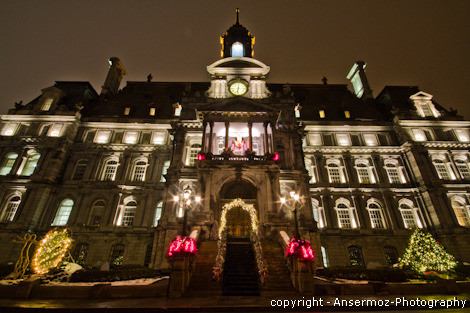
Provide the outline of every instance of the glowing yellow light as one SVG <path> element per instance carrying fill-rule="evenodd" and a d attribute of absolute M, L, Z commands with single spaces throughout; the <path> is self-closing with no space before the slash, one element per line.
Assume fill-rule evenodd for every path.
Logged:
<path fill-rule="evenodd" d="M 196 202 L 200 202 L 201 201 L 201 197 L 200 196 L 196 196 L 195 199 Z"/>
<path fill-rule="evenodd" d="M 285 204 L 286 200 L 286 198 L 285 197 L 281 197 L 280 200 L 282 204 Z"/>
<path fill-rule="evenodd" d="M 175 195 L 177 196 L 173 196 L 173 200 L 176 202 L 179 201 L 179 196 Z"/>

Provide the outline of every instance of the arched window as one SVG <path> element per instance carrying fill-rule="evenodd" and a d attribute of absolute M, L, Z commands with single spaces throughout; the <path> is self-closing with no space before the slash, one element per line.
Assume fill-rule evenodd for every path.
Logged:
<path fill-rule="evenodd" d="M 329 177 L 329 182 L 332 183 L 346 183 L 346 180 L 343 169 L 341 165 L 339 160 L 327 160 L 327 170 Z"/>
<path fill-rule="evenodd" d="M 124 244 L 114 244 L 113 246 L 112 244 L 110 255 L 108 260 L 110 264 L 112 264 L 116 266 L 122 265 L 122 261 L 125 247 Z"/>
<path fill-rule="evenodd" d="M 466 180 L 470 180 L 470 171 L 468 161 L 466 158 L 456 158 L 455 160 L 455 164 L 462 179 Z"/>
<path fill-rule="evenodd" d="M 133 200 L 129 201 L 130 202 L 125 203 L 124 208 L 122 215 L 122 221 L 121 225 L 124 226 L 133 226 L 133 225 L 135 214 L 137 207 L 137 202 Z"/>
<path fill-rule="evenodd" d="M 402 167 L 399 166 L 398 161 L 393 159 L 390 159 L 385 161 L 385 169 L 387 173 L 389 180 L 390 184 L 395 184 L 406 183 L 406 180 L 403 171 Z"/>
<path fill-rule="evenodd" d="M 371 166 L 370 165 L 368 160 L 364 159 L 359 159 L 361 160 L 357 160 L 355 165 L 357 172 L 358 178 L 360 183 L 367 184 L 375 183 L 376 181 L 373 171 L 373 167 Z"/>
<path fill-rule="evenodd" d="M 64 199 L 60 204 L 58 209 L 54 220 L 52 224 L 52 226 L 63 226 L 67 224 L 70 215 L 74 204 L 74 201 L 70 199 Z"/>
<path fill-rule="evenodd" d="M 470 227 L 470 213 L 469 211 L 470 207 L 466 202 L 464 198 L 460 197 L 453 197 L 451 200 L 451 204 L 457 219 L 460 226 L 466 227 Z"/>
<path fill-rule="evenodd" d="M 105 181 L 114 181 L 115 179 L 116 174 L 117 170 L 119 164 L 118 164 L 117 160 L 112 159 L 107 161 L 106 162 L 103 169 L 102 180 Z"/>
<path fill-rule="evenodd" d="M 384 220 L 382 207 L 376 202 L 374 201 L 369 201 L 367 207 L 368 212 L 370 217 L 372 227 L 375 228 L 385 228 L 385 222 Z"/>
<path fill-rule="evenodd" d="M 33 174 L 37 166 L 37 164 L 40 158 L 40 154 L 36 152 L 32 152 L 27 156 L 21 171 L 21 176 L 29 176 Z"/>
<path fill-rule="evenodd" d="M 385 258 L 386 258 L 387 265 L 392 266 L 397 263 L 398 263 L 398 255 L 397 250 L 395 247 L 391 246 L 386 246 L 382 249 L 384 249 Z"/>
<path fill-rule="evenodd" d="M 456 179 L 454 174 L 450 168 L 449 164 L 446 162 L 444 158 L 434 158 L 432 161 L 434 165 L 439 178 L 443 180 L 452 180 Z"/>
<path fill-rule="evenodd" d="M 234 57 L 243 57 L 244 55 L 244 49 L 243 45 L 239 42 L 236 42 L 232 45 L 231 50 L 231 56 Z"/>
<path fill-rule="evenodd" d="M 5 157 L 2 163 L 0 170 L 0 175 L 4 176 L 9 174 L 11 171 L 18 156 L 18 154 L 16 153 L 8 153 Z"/>
<path fill-rule="evenodd" d="M 337 213 L 339 227 L 348 229 L 353 228 L 357 228 L 357 225 L 354 214 L 354 208 L 351 207 L 349 201 L 345 199 L 339 199 L 336 201 L 336 205 L 335 209 Z"/>
<path fill-rule="evenodd" d="M 89 248 L 89 244 L 87 243 L 78 243 L 75 249 L 73 256 L 74 259 L 77 264 L 85 264 L 86 259 L 88 254 Z"/>
<path fill-rule="evenodd" d="M 329 261 L 326 249 L 324 246 L 321 246 L 321 251 L 322 255 L 323 265 L 325 267 L 329 267 Z"/>
<path fill-rule="evenodd" d="M 362 251 L 360 247 L 358 246 L 352 246 L 348 247 L 348 252 L 350 260 L 350 265 L 353 266 L 363 266 L 364 264 L 363 260 Z"/>
<path fill-rule="evenodd" d="M 162 182 L 166 182 L 166 180 L 165 176 L 167 173 L 168 169 L 170 166 L 170 161 L 168 160 L 163 163 L 162 172 L 160 181 Z"/>
<path fill-rule="evenodd" d="M 90 224 L 93 226 L 100 226 L 103 216 L 105 208 L 105 201 L 103 200 L 98 200 L 93 203 L 90 219 Z"/>
<path fill-rule="evenodd" d="M 132 179 L 134 181 L 144 181 L 147 167 L 147 162 L 143 160 L 135 162 L 133 170 Z"/>
<path fill-rule="evenodd" d="M 159 202 L 156 207 L 155 213 L 153 226 L 156 227 L 157 227 L 162 214 L 162 212 L 163 202 Z"/>
<path fill-rule="evenodd" d="M 21 201 L 21 200 L 20 196 L 16 195 L 14 195 L 9 198 L 6 202 L 3 208 L 1 221 L 4 222 L 9 222 L 13 221 L 14 218 Z"/>
<path fill-rule="evenodd" d="M 307 170 L 310 177 L 309 183 L 315 183 L 316 181 L 316 177 L 314 160 L 310 158 L 305 158 L 305 164 L 306 170 Z"/>
<path fill-rule="evenodd" d="M 77 161 L 72 178 L 72 180 L 81 180 L 83 177 L 85 172 L 88 165 L 88 160 L 84 159 L 80 159 L 82 160 Z"/>
<path fill-rule="evenodd" d="M 403 199 L 399 201 L 399 208 L 403 221 L 405 228 L 412 229 L 418 227 L 418 228 L 422 228 L 422 224 L 417 213 L 417 209 L 413 207 L 413 203 L 409 200 L 407 199 Z"/>
<path fill-rule="evenodd" d="M 195 166 L 196 161 L 198 157 L 198 153 L 199 153 L 201 149 L 201 145 L 199 144 L 192 144 L 190 147 L 189 151 L 188 160 L 188 165 L 191 166 Z"/>
<path fill-rule="evenodd" d="M 316 222 L 317 222 L 318 228 L 322 229 L 323 228 L 326 226 L 324 210 L 323 207 L 321 207 L 318 200 L 316 199 L 312 199 L 312 203 L 313 217 Z"/>

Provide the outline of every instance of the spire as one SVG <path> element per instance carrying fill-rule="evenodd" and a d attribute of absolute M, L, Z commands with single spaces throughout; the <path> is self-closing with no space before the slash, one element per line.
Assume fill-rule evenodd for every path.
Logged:
<path fill-rule="evenodd" d="M 236 23 L 231 26 L 221 37 L 221 42 L 222 46 L 221 55 L 222 58 L 229 57 L 253 57 L 254 54 L 253 47 L 255 40 L 254 36 L 241 24 L 239 18 L 239 7 L 236 10 Z"/>
<path fill-rule="evenodd" d="M 239 8 L 237 8 L 236 11 L 236 25 L 239 25 Z"/>

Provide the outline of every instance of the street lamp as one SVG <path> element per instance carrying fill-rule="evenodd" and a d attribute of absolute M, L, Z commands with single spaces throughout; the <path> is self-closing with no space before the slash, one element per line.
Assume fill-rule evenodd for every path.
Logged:
<path fill-rule="evenodd" d="M 187 220 L 187 210 L 191 208 L 194 205 L 201 202 L 201 198 L 199 195 L 191 196 L 192 192 L 190 188 L 188 187 L 183 190 L 182 195 L 182 206 L 184 213 L 183 219 L 183 223 L 182 236 L 184 237 L 186 236 Z M 181 202 L 180 201 L 180 196 L 176 195 L 174 197 L 173 195 L 173 200 L 177 203 Z"/>
<path fill-rule="evenodd" d="M 293 190 L 294 191 L 290 191 L 289 196 L 288 198 L 284 197 L 280 197 L 281 204 L 286 206 L 289 209 L 294 212 L 295 230 L 295 237 L 296 239 L 300 239 L 300 235 L 299 231 L 297 215 L 298 205 L 296 204 L 301 203 L 300 199 L 300 195 Z"/>

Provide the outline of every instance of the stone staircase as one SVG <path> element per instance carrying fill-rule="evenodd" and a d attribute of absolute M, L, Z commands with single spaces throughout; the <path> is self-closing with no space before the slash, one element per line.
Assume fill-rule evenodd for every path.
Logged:
<path fill-rule="evenodd" d="M 226 259 L 223 274 L 223 285 L 222 294 L 225 296 L 259 296 L 258 276 L 254 252 L 251 243 L 248 238 L 244 239 L 229 239 L 227 243 Z"/>
<path fill-rule="evenodd" d="M 261 292 L 263 296 L 280 294 L 281 295 L 295 295 L 299 293 L 293 288 L 289 270 L 286 265 L 284 254 L 279 244 L 276 242 L 265 240 L 262 243 L 263 254 L 268 270 L 268 276 L 261 288 Z"/>
<path fill-rule="evenodd" d="M 222 286 L 220 282 L 212 281 L 212 269 L 214 265 L 218 250 L 217 249 L 217 241 L 205 241 L 200 243 L 198 254 L 196 257 L 196 262 L 195 269 L 191 277 L 189 285 L 184 295 L 187 297 L 197 297 L 220 296 L 222 295 Z"/>

